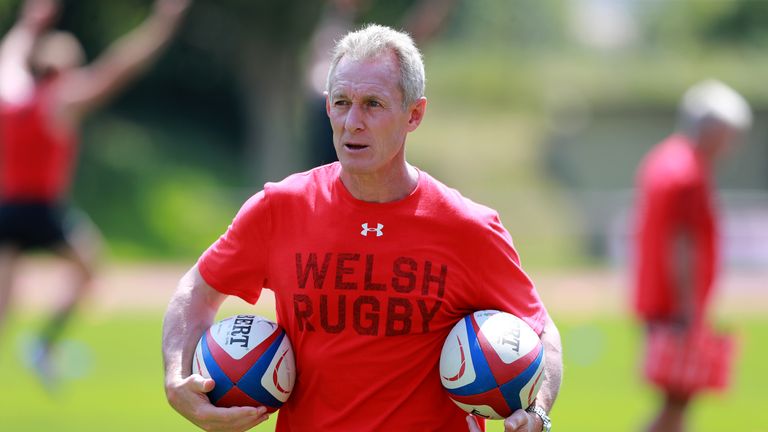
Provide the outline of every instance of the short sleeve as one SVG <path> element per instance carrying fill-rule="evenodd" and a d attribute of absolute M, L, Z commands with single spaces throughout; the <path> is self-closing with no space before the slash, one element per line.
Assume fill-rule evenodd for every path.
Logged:
<path fill-rule="evenodd" d="M 241 208 L 224 234 L 205 251 L 198 261 L 198 267 L 202 276 L 208 284 L 221 293 L 237 296 L 250 303 L 254 303 L 258 300 L 261 290 L 267 283 L 267 270 L 270 218 L 269 208 L 265 191 L 261 191 L 249 199 Z"/>
<path fill-rule="evenodd" d="M 475 307 L 479 309 L 495 309 L 510 313 L 520 318 L 530 325 L 537 334 L 541 334 L 545 326 L 548 314 L 531 280 L 521 267 L 519 256 L 513 245 L 511 235 L 503 226 L 495 212 L 488 217 L 477 253 L 481 279 Z"/>

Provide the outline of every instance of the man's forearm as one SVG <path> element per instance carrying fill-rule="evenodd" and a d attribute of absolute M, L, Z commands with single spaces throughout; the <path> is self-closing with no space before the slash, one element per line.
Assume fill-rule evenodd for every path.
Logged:
<path fill-rule="evenodd" d="M 695 317 L 695 297 L 694 278 L 693 274 L 695 247 L 693 236 L 688 230 L 681 229 L 673 239 L 672 258 L 671 266 L 674 279 L 673 283 L 675 299 L 677 306 L 677 313 L 674 319 L 680 324 L 687 326 L 691 324 Z"/>
<path fill-rule="evenodd" d="M 545 354 L 545 367 L 542 385 L 538 393 L 535 404 L 549 413 L 558 395 L 562 379 L 562 346 L 559 331 L 552 320 L 549 319 L 540 337 L 544 346 Z"/>
<path fill-rule="evenodd" d="M 200 336 L 212 323 L 223 297 L 212 291 L 209 287 L 205 286 L 197 271 L 194 267 L 181 280 L 170 302 L 164 319 L 162 344 L 166 378 L 172 377 L 179 378 L 189 375 L 191 371 L 191 360 L 195 347 Z"/>

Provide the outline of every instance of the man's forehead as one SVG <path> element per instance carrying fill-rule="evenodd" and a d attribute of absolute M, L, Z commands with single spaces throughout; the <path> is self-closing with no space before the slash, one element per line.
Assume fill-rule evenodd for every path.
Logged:
<path fill-rule="evenodd" d="M 376 56 L 360 60 L 344 57 L 339 62 L 334 71 L 334 75 L 331 81 L 331 94 L 344 93 L 351 91 L 376 92 L 399 91 L 399 72 L 396 57 L 383 53 Z"/>

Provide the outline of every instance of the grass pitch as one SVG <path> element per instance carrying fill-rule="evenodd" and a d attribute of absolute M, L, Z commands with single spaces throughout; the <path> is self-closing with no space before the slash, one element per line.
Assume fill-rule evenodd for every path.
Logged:
<path fill-rule="evenodd" d="M 71 376 L 56 393 L 48 394 L 24 364 L 22 358 L 28 336 L 40 321 L 34 317 L 18 317 L 10 322 L 0 341 L 0 380 L 6 390 L 0 394 L 0 417 L 4 431 L 136 431 L 161 430 L 166 432 L 197 430 L 169 407 L 164 397 L 160 347 L 161 313 L 125 313 L 82 316 L 71 328 L 62 360 Z M 552 416 L 559 431 L 638 431 L 656 404 L 655 395 L 638 379 L 636 360 L 640 335 L 632 323 L 621 319 L 586 320 L 559 318 L 564 343 L 565 357 L 564 383 Z M 697 432 L 736 430 L 755 432 L 768 431 L 768 413 L 763 407 L 768 400 L 764 392 L 768 382 L 764 361 L 768 356 L 764 341 L 768 339 L 768 320 L 754 318 L 740 323 L 741 351 L 737 372 L 731 389 L 727 394 L 704 396 L 692 409 L 691 430 Z M 489 422 L 488 431 L 503 431 L 501 422 Z M 255 430 L 274 430 L 274 418 Z M 740 412 L 750 415 L 733 415 Z"/>

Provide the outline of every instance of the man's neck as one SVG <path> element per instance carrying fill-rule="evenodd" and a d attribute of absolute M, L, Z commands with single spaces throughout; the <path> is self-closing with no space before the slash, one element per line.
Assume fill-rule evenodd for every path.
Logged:
<path fill-rule="evenodd" d="M 402 199 L 411 194 L 418 184 L 419 176 L 418 170 L 414 167 L 406 163 L 401 169 L 384 174 L 375 173 L 373 174 L 363 174 L 349 173 L 342 168 L 340 176 L 343 183 L 347 189 L 356 199 L 367 202 L 374 202 L 381 203 L 397 201 Z"/>

